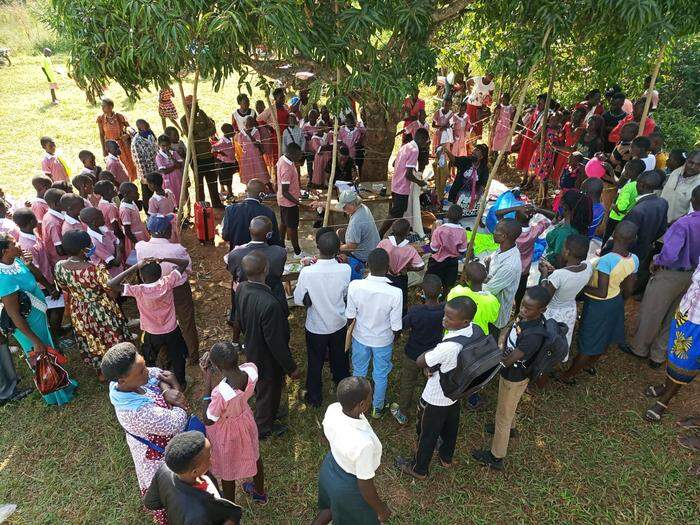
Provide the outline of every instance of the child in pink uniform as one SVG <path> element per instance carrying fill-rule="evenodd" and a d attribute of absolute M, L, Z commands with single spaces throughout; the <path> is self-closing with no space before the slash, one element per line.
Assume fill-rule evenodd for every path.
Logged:
<path fill-rule="evenodd" d="M 148 188 L 154 193 L 149 201 L 148 215 L 161 215 L 166 216 L 174 213 L 177 207 L 175 198 L 173 194 L 170 190 L 163 189 L 163 177 L 158 173 L 154 172 L 146 175 L 146 180 Z M 180 243 L 179 227 L 175 220 L 172 226 L 171 242 L 176 243 Z"/>
<path fill-rule="evenodd" d="M 86 227 L 80 220 L 79 216 L 81 211 L 85 208 L 85 204 L 83 198 L 78 195 L 71 193 L 66 193 L 61 198 L 60 203 L 61 207 L 64 211 L 64 220 L 61 231 L 62 235 L 69 231 L 86 231 Z"/>
<path fill-rule="evenodd" d="M 112 140 L 109 140 L 105 142 L 108 153 L 105 159 L 105 164 L 106 170 L 113 174 L 117 184 L 130 181 L 129 175 L 125 165 L 120 158 L 121 152 L 120 148 L 117 142 Z"/>
<path fill-rule="evenodd" d="M 94 195 L 94 182 L 91 176 L 85 173 L 81 173 L 75 176 L 74 176 L 71 182 L 73 186 L 84 201 L 85 207 L 93 207 L 93 202 L 99 202 L 99 198 Z"/>
<path fill-rule="evenodd" d="M 49 209 L 49 207 L 44 198 L 45 193 L 51 188 L 52 181 L 47 175 L 40 175 L 32 178 L 32 185 L 36 192 L 36 198 L 31 201 L 31 209 L 35 216 L 40 227 L 44 216 Z"/>
<path fill-rule="evenodd" d="M 211 150 L 216 159 L 216 165 L 219 172 L 218 175 L 222 190 L 225 195 L 230 195 L 232 192 L 233 175 L 238 171 L 238 163 L 235 154 L 233 141 L 236 134 L 234 127 L 230 123 L 225 123 L 220 127 L 223 135 L 219 140 L 212 145 Z"/>
<path fill-rule="evenodd" d="M 90 262 L 95 265 L 104 264 L 112 278 L 118 275 L 123 269 L 122 263 L 123 259 L 123 253 L 119 241 L 111 230 L 104 225 L 104 219 L 102 213 L 96 208 L 84 208 L 80 213 L 80 219 L 87 227 L 87 232 L 90 237 L 94 251 L 90 258 Z"/>
<path fill-rule="evenodd" d="M 318 188 L 322 188 L 327 186 L 326 175 L 326 169 L 332 158 L 333 132 L 328 130 L 328 127 L 322 121 L 318 124 L 316 133 L 312 136 L 310 144 L 311 149 L 314 154 L 311 182 L 312 186 Z"/>
<path fill-rule="evenodd" d="M 138 190 L 135 184 L 131 183 L 123 183 L 119 188 L 122 198 L 119 209 L 119 217 L 124 233 L 124 255 L 127 260 L 130 260 L 130 255 L 134 252 L 136 243 L 140 241 L 148 241 L 150 237 L 144 224 L 142 221 L 139 209 L 135 202 L 138 198 Z"/>
<path fill-rule="evenodd" d="M 248 117 L 245 122 L 243 130 L 237 134 L 235 139 L 237 147 L 240 148 L 239 153 L 240 158 L 239 163 L 240 179 L 242 184 L 246 184 L 251 180 L 255 178 L 269 184 L 270 177 L 263 157 L 264 151 L 259 130 L 256 126 L 256 120 L 252 117 Z"/>
<path fill-rule="evenodd" d="M 395 221 L 391 228 L 392 235 L 380 241 L 377 247 L 385 250 L 389 255 L 389 270 L 388 277 L 392 284 L 402 290 L 403 296 L 403 314 L 406 314 L 408 302 L 408 280 L 407 271 L 413 271 L 418 272 L 423 270 L 424 266 L 424 262 L 415 248 L 409 244 L 407 237 L 410 231 L 410 222 L 406 219 L 402 218 Z"/>
<path fill-rule="evenodd" d="M 467 103 L 463 101 L 460 105 L 458 113 L 453 115 L 451 119 L 451 123 L 453 132 L 453 137 L 454 141 L 451 148 L 452 154 L 456 157 L 464 156 L 465 157 L 470 155 L 472 148 L 467 143 L 471 126 L 468 114 L 466 113 Z"/>
<path fill-rule="evenodd" d="M 357 149 L 362 146 L 362 143 L 364 139 L 364 129 L 357 126 L 353 115 L 349 114 L 346 118 L 346 124 L 338 131 L 338 140 L 347 146 L 349 151 L 350 156 L 354 161 L 356 158 Z"/>
<path fill-rule="evenodd" d="M 433 152 L 442 144 L 454 142 L 451 125 L 451 121 L 453 114 L 451 110 L 452 101 L 451 98 L 445 98 L 443 101 L 442 107 L 433 114 L 432 121 L 432 125 L 435 131 L 432 140 Z"/>
<path fill-rule="evenodd" d="M 258 376 L 257 367 L 252 363 L 238 364 L 238 348 L 231 342 L 221 342 L 215 344 L 209 353 L 202 357 L 201 366 L 204 373 L 205 387 L 204 401 L 205 423 L 207 427 L 207 436 L 211 443 L 211 453 L 212 459 L 211 472 L 222 481 L 224 498 L 234 501 L 236 480 L 253 477 L 253 482 L 242 483 L 244 491 L 252 497 L 256 503 L 266 504 L 269 496 L 265 493 L 263 463 L 259 451 L 258 430 L 248 401 L 253 395 Z M 217 369 L 224 378 L 216 387 L 212 383 L 212 369 Z"/>
<path fill-rule="evenodd" d="M 64 220 L 60 202 L 65 192 L 55 188 L 51 188 L 45 192 L 44 197 L 49 208 L 43 218 L 42 225 L 42 241 L 52 270 L 58 261 L 66 258 L 62 246 L 62 228 Z"/>
<path fill-rule="evenodd" d="M 70 171 L 65 161 L 56 152 L 56 145 L 52 138 L 44 136 L 40 139 L 40 143 L 46 154 L 42 160 L 42 172 L 46 175 L 51 178 L 53 182 L 68 181 L 69 179 Z"/>
<path fill-rule="evenodd" d="M 159 150 L 154 161 L 163 180 L 163 188 L 172 192 L 178 199 L 181 194 L 184 161 L 176 151 L 171 148 L 171 143 L 168 135 L 161 135 L 158 139 Z"/>
<path fill-rule="evenodd" d="M 467 251 L 466 230 L 461 226 L 462 208 L 454 203 L 448 210 L 445 223 L 436 228 L 432 233 L 430 248 L 433 253 L 428 262 L 427 273 L 435 274 L 441 279 L 445 296 L 457 282 L 459 260 Z"/>
<path fill-rule="evenodd" d="M 94 187 L 94 192 L 101 197 L 96 207 L 103 213 L 105 225 L 121 240 L 123 236 L 119 222 L 119 214 L 118 209 L 113 202 L 116 195 L 116 190 L 114 185 L 108 180 L 99 180 Z"/>

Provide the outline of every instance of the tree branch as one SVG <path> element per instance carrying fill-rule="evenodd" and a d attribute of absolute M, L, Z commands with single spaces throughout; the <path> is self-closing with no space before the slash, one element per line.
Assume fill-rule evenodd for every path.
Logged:
<path fill-rule="evenodd" d="M 433 23 L 439 24 L 457 17 L 465 10 L 472 0 L 453 0 L 441 9 L 434 12 L 432 16 Z"/>

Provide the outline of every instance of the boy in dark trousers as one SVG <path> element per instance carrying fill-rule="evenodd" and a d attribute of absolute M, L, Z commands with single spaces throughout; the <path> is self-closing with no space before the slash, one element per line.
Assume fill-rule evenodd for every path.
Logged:
<path fill-rule="evenodd" d="M 528 368 L 541 348 L 544 340 L 541 330 L 544 320 L 543 315 L 551 299 L 551 295 L 545 287 L 538 285 L 527 289 L 521 303 L 519 314 L 515 321 L 502 330 L 499 340 L 499 347 L 505 352 L 502 361 L 503 367 L 499 381 L 499 389 L 495 420 L 495 425 L 486 425 L 486 431 L 494 435 L 490 450 L 472 450 L 472 457 L 487 466 L 497 470 L 503 470 L 503 459 L 506 455 L 510 437 L 515 434 L 513 426 L 518 404 L 529 383 Z"/>
<path fill-rule="evenodd" d="M 467 297 L 460 297 L 447 302 L 443 319 L 443 328 L 447 331 L 442 342 L 433 349 L 423 353 L 416 360 L 417 367 L 430 369 L 431 373 L 419 401 L 420 416 L 417 423 L 418 445 L 414 459 L 396 458 L 395 465 L 400 471 L 420 480 L 427 478 L 429 465 L 440 437 L 441 443 L 438 449 L 438 458 L 444 469 L 451 466 L 459 428 L 460 406 L 459 400 L 454 400 L 445 396 L 440 383 L 440 372 L 448 372 L 456 367 L 459 354 L 464 345 L 449 340 L 460 335 L 468 338 L 483 336 L 482 330 L 471 322 L 476 312 L 476 303 Z"/>
<path fill-rule="evenodd" d="M 411 331 L 405 346 L 401 372 L 399 402 L 390 404 L 390 412 L 400 425 L 404 425 L 407 421 L 407 415 L 413 403 L 414 390 L 422 372 L 416 363 L 416 359 L 425 352 L 436 347 L 442 339 L 443 329 L 442 325 L 445 305 L 439 301 L 442 284 L 439 277 L 433 274 L 426 274 L 422 284 L 424 304 L 412 306 L 403 319 L 403 328 Z"/>
<path fill-rule="evenodd" d="M 166 348 L 169 364 L 168 369 L 172 370 L 184 391 L 187 383 L 185 373 L 185 359 L 188 355 L 187 346 L 177 321 L 173 295 L 173 289 L 178 283 L 190 262 L 188 259 L 162 259 L 146 258 L 108 281 L 108 286 L 116 292 L 122 292 L 122 296 L 135 297 L 140 316 L 140 325 L 143 332 L 142 349 L 148 366 L 154 366 L 161 348 Z M 143 285 L 122 284 L 124 280 L 138 270 Z M 160 264 L 164 262 L 177 266 L 168 274 L 163 277 Z"/>

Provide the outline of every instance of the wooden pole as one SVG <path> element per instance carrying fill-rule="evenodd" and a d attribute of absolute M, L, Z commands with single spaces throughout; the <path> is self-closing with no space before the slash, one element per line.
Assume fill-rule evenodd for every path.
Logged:
<path fill-rule="evenodd" d="M 473 255 L 473 248 L 478 228 L 484 213 L 490 187 L 494 177 L 504 157 L 505 151 L 500 151 L 496 160 L 489 174 L 479 206 L 479 210 L 476 219 L 474 227 L 473 227 L 467 249 L 467 260 L 471 259 Z M 511 124 L 505 143 L 507 144 L 511 141 L 523 108 L 525 98 L 530 82 L 533 73 L 537 63 L 535 60 L 529 70 L 520 93 L 515 115 Z M 551 30 L 551 26 L 546 29 L 541 48 L 546 44 Z M 462 272 L 462 280 L 465 280 L 466 263 Z"/>
<path fill-rule="evenodd" d="M 644 109 L 639 125 L 638 136 L 642 136 L 652 101 L 652 95 L 661 64 L 666 48 L 666 44 L 663 44 L 660 49 L 658 57 L 653 69 L 648 90 L 649 94 L 646 97 Z"/>
<path fill-rule="evenodd" d="M 178 218 L 178 224 L 181 224 L 184 210 L 185 203 L 189 201 L 188 197 L 189 175 L 189 166 L 192 159 L 194 159 L 195 200 L 199 190 L 198 172 L 196 158 L 196 154 L 194 151 L 193 128 L 193 124 L 196 112 L 197 98 L 197 90 L 199 78 L 199 71 L 198 67 L 195 71 L 193 86 L 193 102 L 188 114 L 185 102 L 185 96 L 182 81 L 178 79 L 178 83 L 183 105 L 185 108 L 185 115 L 188 126 L 187 141 L 188 146 L 183 171 L 183 178 L 180 197 L 179 195 Z"/>
<path fill-rule="evenodd" d="M 326 202 L 324 213 L 323 225 L 324 227 L 328 225 L 330 214 L 330 207 L 337 163 L 338 138 L 339 120 L 339 111 L 336 111 L 336 115 L 334 120 L 333 141 L 331 171 L 328 183 Z M 336 98 L 339 95 L 338 88 L 340 81 L 340 68 L 336 67 Z M 336 0 L 334 8 L 336 19 L 338 14 L 338 4 Z"/>

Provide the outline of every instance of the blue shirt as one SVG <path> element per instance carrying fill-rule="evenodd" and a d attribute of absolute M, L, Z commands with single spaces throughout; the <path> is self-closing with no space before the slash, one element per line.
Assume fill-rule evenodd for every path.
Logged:
<path fill-rule="evenodd" d="M 598 202 L 598 203 L 593 204 L 592 211 L 592 221 L 589 227 L 588 234 L 589 239 L 593 238 L 598 227 L 601 223 L 605 215 L 606 210 L 602 203 Z"/>

